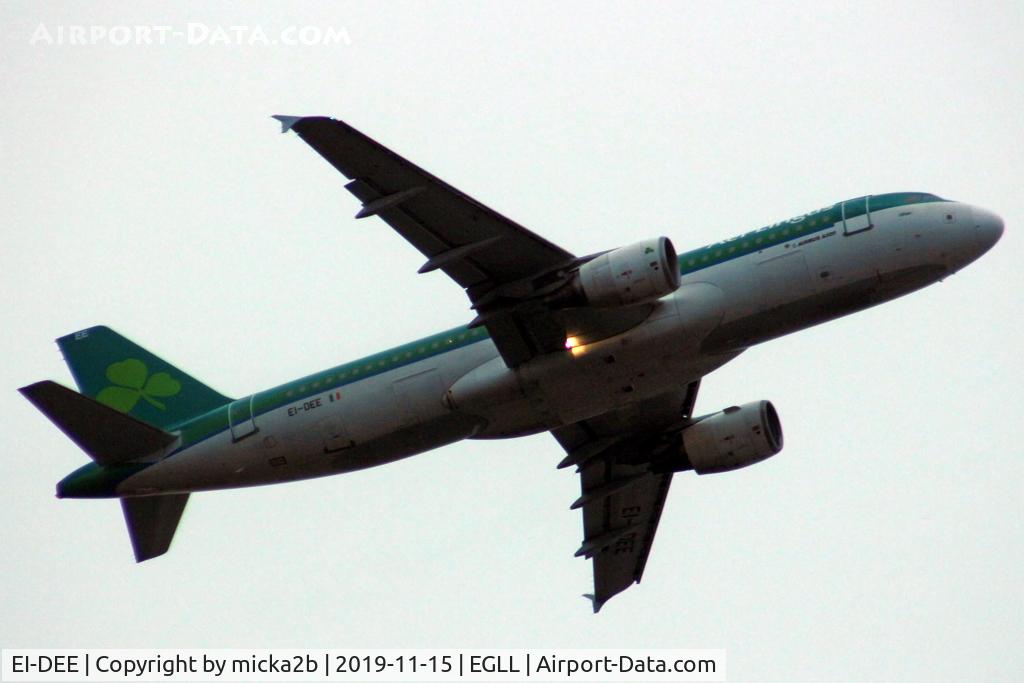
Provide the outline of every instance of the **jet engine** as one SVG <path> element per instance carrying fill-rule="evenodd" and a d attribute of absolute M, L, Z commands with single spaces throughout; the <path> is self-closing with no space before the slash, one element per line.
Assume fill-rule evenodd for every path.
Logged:
<path fill-rule="evenodd" d="M 780 420 L 774 407 L 767 399 L 729 408 L 706 417 L 682 431 L 681 454 L 698 475 L 730 471 L 759 462 L 780 452 L 783 445 L 783 435 Z"/>
<path fill-rule="evenodd" d="M 675 291 L 680 285 L 679 267 L 676 252 L 672 243 L 666 236 L 650 239 L 609 251 L 583 264 L 574 279 L 572 288 L 585 304 L 597 307 L 615 307 L 649 302 Z"/>

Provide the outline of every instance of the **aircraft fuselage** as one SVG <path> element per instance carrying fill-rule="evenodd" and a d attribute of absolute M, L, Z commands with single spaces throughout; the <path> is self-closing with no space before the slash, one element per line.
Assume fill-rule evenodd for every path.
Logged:
<path fill-rule="evenodd" d="M 881 201 L 902 195 L 884 195 L 832 205 L 680 256 L 681 284 L 675 292 L 658 300 L 649 316 L 635 327 L 604 339 L 535 358 L 509 369 L 483 329 L 459 328 L 249 396 L 180 425 L 178 443 L 149 463 L 109 468 L 88 464 L 57 485 L 62 497 L 117 497 L 187 492 L 260 485 L 329 475 L 379 465 L 468 438 L 507 438 L 558 428 L 681 388 L 714 370 L 754 345 L 897 297 L 944 278 L 979 257 L 998 240 L 1003 224 L 992 213 L 966 204 L 935 199 L 916 202 Z M 851 209 L 866 200 L 885 208 L 856 212 Z"/>

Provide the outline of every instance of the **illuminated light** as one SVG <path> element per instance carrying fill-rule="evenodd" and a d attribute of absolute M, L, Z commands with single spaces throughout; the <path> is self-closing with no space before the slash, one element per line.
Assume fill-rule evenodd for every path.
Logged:
<path fill-rule="evenodd" d="M 568 336 L 565 341 L 565 349 L 574 349 L 580 345 L 580 341 L 578 337 L 572 336 Z"/>

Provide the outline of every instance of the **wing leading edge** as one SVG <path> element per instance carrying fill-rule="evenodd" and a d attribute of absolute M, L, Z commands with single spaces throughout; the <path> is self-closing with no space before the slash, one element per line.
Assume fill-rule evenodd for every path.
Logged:
<path fill-rule="evenodd" d="M 639 306 L 621 310 L 551 310 L 543 299 L 566 284 L 575 269 L 588 258 L 578 258 L 432 175 L 342 121 L 324 117 L 277 116 L 285 133 L 291 129 L 350 181 L 344 187 L 363 203 L 355 218 L 380 217 L 427 258 L 418 272 L 442 271 L 465 289 L 477 316 L 469 325 L 485 326 L 507 365 L 514 367 L 540 354 L 564 351 L 566 337 L 585 332 L 596 338 L 632 327 L 646 317 L 651 307 Z"/>

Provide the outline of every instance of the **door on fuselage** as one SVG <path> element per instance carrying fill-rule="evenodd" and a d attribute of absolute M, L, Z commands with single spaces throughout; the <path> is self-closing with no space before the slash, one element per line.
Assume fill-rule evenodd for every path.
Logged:
<path fill-rule="evenodd" d="M 872 226 L 870 210 L 870 196 L 866 196 L 846 201 L 842 203 L 842 220 L 844 227 L 844 234 L 847 235 L 855 234 L 870 229 Z"/>
<path fill-rule="evenodd" d="M 763 309 L 771 310 L 788 303 L 792 303 L 808 295 L 811 289 L 811 281 L 805 257 L 801 250 L 793 250 L 782 255 L 760 262 L 757 268 L 763 298 Z"/>
<path fill-rule="evenodd" d="M 323 440 L 325 454 L 347 449 L 353 447 L 355 443 L 345 426 L 343 419 L 340 416 L 337 415 L 320 420 L 318 424 L 318 430 Z"/>
<path fill-rule="evenodd" d="M 237 442 L 259 431 L 254 421 L 252 406 L 255 395 L 231 402 L 228 409 L 229 426 L 233 442 Z"/>

